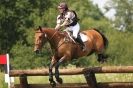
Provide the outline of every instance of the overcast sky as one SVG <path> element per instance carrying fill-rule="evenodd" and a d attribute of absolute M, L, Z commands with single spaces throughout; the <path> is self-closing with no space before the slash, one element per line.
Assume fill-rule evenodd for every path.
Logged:
<path fill-rule="evenodd" d="M 114 19 L 115 10 L 113 9 L 112 8 L 109 12 L 105 13 L 105 11 L 104 6 L 108 3 L 106 2 L 110 0 L 90 0 L 93 1 L 93 4 L 97 4 L 98 6 L 104 14 L 104 15 L 110 19 Z"/>

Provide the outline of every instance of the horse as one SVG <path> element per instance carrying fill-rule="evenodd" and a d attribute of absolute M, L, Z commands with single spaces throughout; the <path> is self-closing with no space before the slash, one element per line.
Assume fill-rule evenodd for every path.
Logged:
<path fill-rule="evenodd" d="M 98 57 L 98 62 L 102 62 L 102 63 L 106 60 L 105 57 L 105 51 L 108 45 L 108 40 L 101 32 L 94 28 L 83 31 L 82 32 L 83 34 L 87 36 L 88 40 L 84 42 L 85 46 L 86 46 L 86 50 L 84 51 L 82 51 L 80 44 L 76 43 L 75 43 L 72 41 L 71 40 L 65 32 L 61 32 L 56 30 L 53 28 L 47 28 L 39 27 L 35 32 L 35 42 L 34 51 L 37 53 L 41 50 L 42 46 L 47 42 L 49 42 L 51 49 L 52 51 L 53 49 L 54 54 L 51 58 L 51 62 L 49 68 L 49 79 L 50 83 L 52 86 L 56 86 L 56 84 L 54 80 L 53 79 L 53 74 L 52 70 L 54 66 L 55 68 L 55 77 L 57 82 L 61 84 L 62 84 L 63 80 L 61 79 L 59 74 L 59 70 L 58 70 L 61 63 L 65 61 L 71 60 L 77 58 L 79 58 L 83 56 L 88 56 L 92 54 L 92 53 L 96 53 L 96 54 Z"/>

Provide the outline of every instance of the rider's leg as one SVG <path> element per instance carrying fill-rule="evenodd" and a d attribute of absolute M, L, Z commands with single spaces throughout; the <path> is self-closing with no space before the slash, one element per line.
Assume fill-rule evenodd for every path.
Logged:
<path fill-rule="evenodd" d="M 85 46 L 82 40 L 81 39 L 80 35 L 78 35 L 80 28 L 79 24 L 78 23 L 74 26 L 73 26 L 72 30 L 73 32 L 73 36 L 76 41 L 82 45 L 82 50 L 85 50 Z"/>
<path fill-rule="evenodd" d="M 73 34 L 73 36 L 75 39 L 79 36 L 78 35 L 80 28 L 79 24 L 78 23 L 74 26 L 71 26 L 71 30 Z"/>
<path fill-rule="evenodd" d="M 75 40 L 79 43 L 80 43 L 82 47 L 81 47 L 84 52 L 85 49 L 85 45 L 81 39 L 81 37 L 79 35 Z"/>

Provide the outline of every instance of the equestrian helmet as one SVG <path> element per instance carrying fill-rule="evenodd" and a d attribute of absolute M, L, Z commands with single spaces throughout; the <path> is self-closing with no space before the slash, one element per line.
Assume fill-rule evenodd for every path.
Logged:
<path fill-rule="evenodd" d="M 59 9 L 68 9 L 68 7 L 66 3 L 65 2 L 61 2 L 58 6 Z"/>

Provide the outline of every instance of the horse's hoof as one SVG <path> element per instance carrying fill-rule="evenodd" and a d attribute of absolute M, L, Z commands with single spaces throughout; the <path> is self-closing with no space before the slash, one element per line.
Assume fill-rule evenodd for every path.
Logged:
<path fill-rule="evenodd" d="M 55 80 L 60 84 L 64 83 L 63 82 L 62 78 L 59 78 Z"/>
<path fill-rule="evenodd" d="M 107 62 L 107 60 L 103 58 L 104 59 L 99 60 L 98 59 L 99 63 L 103 64 L 103 63 Z"/>
<path fill-rule="evenodd" d="M 57 87 L 56 86 L 56 82 L 55 81 L 51 81 L 53 82 L 50 82 L 50 84 L 52 87 L 53 88 Z"/>

